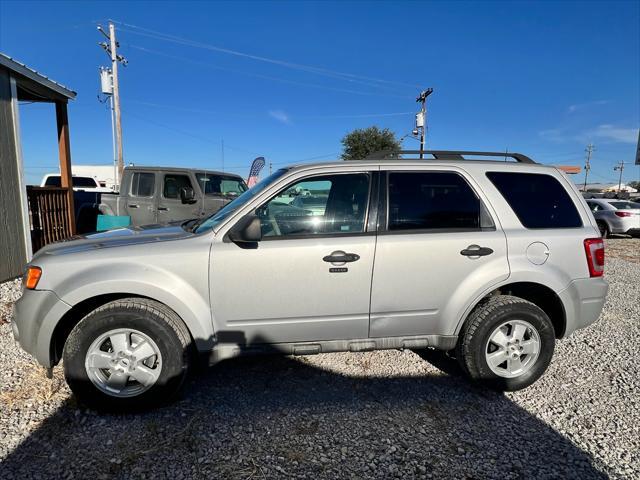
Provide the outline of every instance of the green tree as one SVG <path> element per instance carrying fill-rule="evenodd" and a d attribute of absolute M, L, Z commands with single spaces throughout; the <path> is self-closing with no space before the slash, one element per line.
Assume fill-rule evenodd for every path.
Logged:
<path fill-rule="evenodd" d="M 360 160 L 365 159 L 371 154 L 376 152 L 388 150 L 397 151 L 401 150 L 401 144 L 393 132 L 386 128 L 382 130 L 376 126 L 372 126 L 364 129 L 356 129 L 349 133 L 341 140 L 343 147 L 343 152 L 341 156 L 342 160 Z"/>
<path fill-rule="evenodd" d="M 640 190 L 640 181 L 631 181 L 630 183 L 629 181 L 627 185 L 632 188 L 634 188 Z"/>

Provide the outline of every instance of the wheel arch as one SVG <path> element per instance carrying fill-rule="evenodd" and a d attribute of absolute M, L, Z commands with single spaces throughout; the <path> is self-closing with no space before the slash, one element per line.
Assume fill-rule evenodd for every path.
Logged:
<path fill-rule="evenodd" d="M 467 309 L 457 328 L 456 333 L 459 333 L 464 323 L 469 317 L 471 313 L 479 305 L 489 297 L 499 295 L 509 295 L 524 299 L 534 304 L 544 311 L 550 319 L 553 325 L 556 338 L 562 338 L 565 334 L 567 322 L 567 315 L 565 307 L 561 299 L 555 291 L 549 287 L 539 283 L 531 281 L 516 281 L 501 285 L 480 297 Z"/>
<path fill-rule="evenodd" d="M 133 296 L 131 294 L 119 293 L 112 294 L 105 294 L 87 298 L 75 305 L 63 315 L 54 327 L 49 346 L 49 356 L 53 365 L 57 364 L 62 358 L 64 346 L 69 335 L 75 326 L 87 315 L 92 311 L 112 301 Z M 149 297 L 138 297 L 136 298 L 147 298 Z"/>
<path fill-rule="evenodd" d="M 185 325 L 193 342 L 198 350 L 202 350 L 202 346 L 205 341 L 212 342 L 212 335 L 205 339 L 201 338 L 202 334 L 198 335 L 200 328 L 194 326 L 193 322 L 188 322 L 172 305 L 151 296 L 129 292 L 116 292 L 112 293 L 99 294 L 85 298 L 73 305 L 72 308 L 65 313 L 56 324 L 50 337 L 49 350 L 49 354 L 51 361 L 51 365 L 56 365 L 61 360 L 65 343 L 74 327 L 88 314 L 98 308 L 110 302 L 126 298 L 135 298 L 151 300 L 169 309 L 178 316 Z"/>

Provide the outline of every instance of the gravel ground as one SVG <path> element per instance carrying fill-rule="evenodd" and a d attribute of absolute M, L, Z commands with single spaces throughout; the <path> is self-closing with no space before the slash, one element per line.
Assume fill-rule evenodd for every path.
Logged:
<path fill-rule="evenodd" d="M 442 363 L 425 352 L 390 351 L 293 357 L 264 357 L 228 361 L 200 374 L 189 384 L 181 402 L 149 413 L 129 416 L 103 415 L 77 407 L 57 368 L 53 380 L 47 380 L 28 355 L 15 346 L 8 323 L 0 326 L 0 478 L 257 478 L 567 478 L 640 478 L 640 350 L 636 347 L 640 336 L 640 265 L 609 255 L 607 270 L 611 291 L 600 322 L 558 343 L 554 360 L 544 377 L 525 391 L 500 395 L 469 385 L 450 362 Z M 0 285 L 3 303 L 18 294 L 19 283 Z"/>

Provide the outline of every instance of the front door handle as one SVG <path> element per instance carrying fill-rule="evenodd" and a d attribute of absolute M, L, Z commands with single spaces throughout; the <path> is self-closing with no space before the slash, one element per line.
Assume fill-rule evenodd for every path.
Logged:
<path fill-rule="evenodd" d="M 158 207 L 158 211 L 169 211 L 169 208 L 167 207 Z"/>
<path fill-rule="evenodd" d="M 485 256 L 489 255 L 493 253 L 493 249 L 486 247 L 482 247 L 474 244 L 469 246 L 465 249 L 460 251 L 460 255 L 472 257 L 478 256 Z"/>
<path fill-rule="evenodd" d="M 140 206 L 137 204 L 129 204 L 128 207 L 131 208 L 137 208 Z"/>
<path fill-rule="evenodd" d="M 343 251 L 335 251 L 328 255 L 323 257 L 323 261 L 331 263 L 341 263 L 354 262 L 360 259 L 359 255 L 352 253 L 347 253 Z"/>

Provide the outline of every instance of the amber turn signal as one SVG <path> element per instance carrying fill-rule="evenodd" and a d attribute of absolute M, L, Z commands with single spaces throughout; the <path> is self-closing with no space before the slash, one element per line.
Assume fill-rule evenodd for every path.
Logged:
<path fill-rule="evenodd" d="M 41 268 L 33 266 L 29 266 L 27 270 L 25 277 L 25 287 L 28 289 L 35 289 L 41 277 L 42 272 Z"/>

